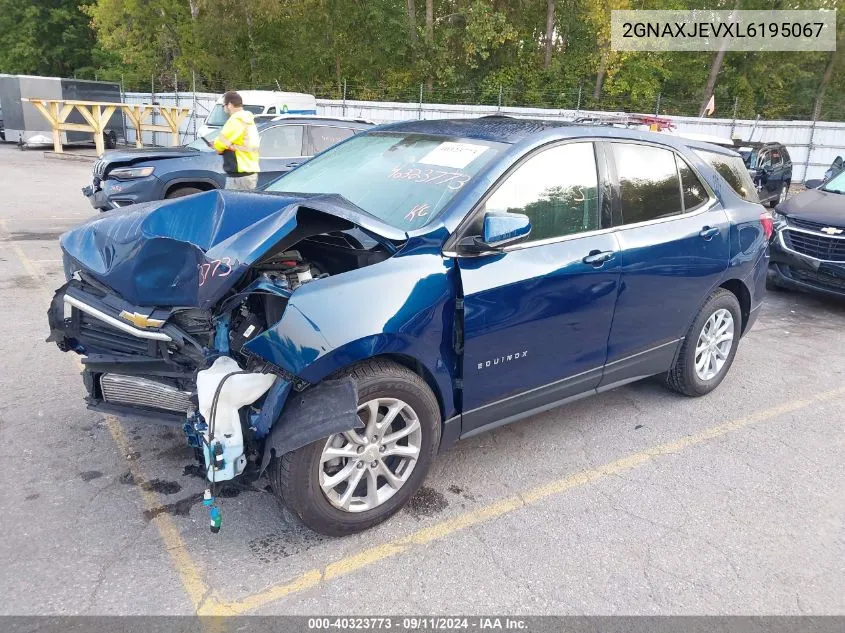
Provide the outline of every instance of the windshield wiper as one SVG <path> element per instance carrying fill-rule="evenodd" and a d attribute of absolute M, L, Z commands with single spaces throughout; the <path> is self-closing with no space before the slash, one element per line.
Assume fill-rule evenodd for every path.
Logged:
<path fill-rule="evenodd" d="M 822 188 L 822 191 L 838 194 L 845 194 L 845 191 L 834 189 Z"/>

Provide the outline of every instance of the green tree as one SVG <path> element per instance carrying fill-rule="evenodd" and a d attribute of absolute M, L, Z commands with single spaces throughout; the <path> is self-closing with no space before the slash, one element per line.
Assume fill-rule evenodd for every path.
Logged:
<path fill-rule="evenodd" d="M 78 0 L 0 0 L 0 72 L 19 74 L 29 74 L 70 77 L 79 69 L 92 66 L 94 62 L 95 35 L 86 16 L 80 9 L 82 2 Z"/>

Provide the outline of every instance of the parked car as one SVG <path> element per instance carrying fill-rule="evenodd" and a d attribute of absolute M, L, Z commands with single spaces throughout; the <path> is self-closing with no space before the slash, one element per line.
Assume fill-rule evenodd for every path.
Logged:
<path fill-rule="evenodd" d="M 792 179 L 792 162 L 786 147 L 780 143 L 774 142 L 765 143 L 747 144 L 737 150 L 743 157 L 757 189 L 760 202 L 773 207 L 786 200 Z"/>
<path fill-rule="evenodd" d="M 808 189 L 778 205 L 774 213 L 775 231 L 770 243 L 771 261 L 771 286 L 804 290 L 845 298 L 845 171 L 841 171 L 816 189 Z"/>
<path fill-rule="evenodd" d="M 104 211 L 137 203 L 185 196 L 203 191 L 226 187 L 222 158 L 201 139 L 180 147 L 148 147 L 108 151 L 93 165 L 92 184 L 81 189 L 94 208 Z M 271 121 L 259 121 L 257 125 L 261 142 L 259 188 L 309 157 L 354 134 L 373 126 L 371 122 L 320 117 L 276 116 Z"/>
<path fill-rule="evenodd" d="M 753 326 L 764 297 L 771 218 L 759 204 L 745 200 L 702 157 L 724 164 L 742 161 L 734 151 L 700 143 L 692 150 L 683 140 L 665 134 L 547 121 L 487 117 L 478 119 L 403 122 L 358 134 L 276 180 L 262 193 L 215 191 L 108 213 L 61 236 L 67 282 L 56 293 L 49 314 L 51 339 L 63 350 L 86 355 L 83 378 L 90 408 L 125 415 L 143 415 L 184 425 L 190 445 L 201 448 L 208 479 L 255 478 L 268 467 L 273 488 L 312 529 L 337 536 L 367 529 L 395 513 L 420 486 L 435 455 L 456 441 L 574 400 L 656 374 L 681 395 L 703 396 L 717 387 L 730 369 L 742 336 Z"/>
<path fill-rule="evenodd" d="M 237 93 L 242 97 L 245 109 L 258 117 L 275 116 L 286 114 L 303 116 L 317 115 L 317 106 L 315 96 L 310 94 L 263 90 L 244 90 Z M 205 138 L 214 139 L 227 120 L 228 116 L 223 109 L 223 94 L 217 100 L 200 129 L 198 135 Z"/>

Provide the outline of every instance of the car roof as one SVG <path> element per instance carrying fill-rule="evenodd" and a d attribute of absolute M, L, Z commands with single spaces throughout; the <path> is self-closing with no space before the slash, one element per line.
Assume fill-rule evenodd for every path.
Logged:
<path fill-rule="evenodd" d="M 740 154 L 734 149 L 712 143 L 691 139 L 681 138 L 683 144 L 693 149 L 701 150 L 733 157 L 740 157 Z"/>
<path fill-rule="evenodd" d="M 370 133 L 386 131 L 472 139 L 511 144 L 516 144 L 524 141 L 559 138 L 604 137 L 610 139 L 622 139 L 651 142 L 680 148 L 689 146 L 692 142 L 674 135 L 663 133 L 616 127 L 609 125 L 581 124 L 563 120 L 530 119 L 496 115 L 467 119 L 414 120 L 379 126 L 370 130 Z M 731 155 L 732 151 L 710 144 L 698 142 L 701 146 Z"/>
<path fill-rule="evenodd" d="M 260 119 L 256 123 L 257 127 L 261 130 L 268 127 L 289 124 L 337 124 L 338 127 L 344 127 L 354 129 L 368 129 L 376 124 L 362 119 L 348 119 L 322 116 L 306 115 L 277 115 L 270 119 L 266 119 L 267 115 L 260 115 Z"/>

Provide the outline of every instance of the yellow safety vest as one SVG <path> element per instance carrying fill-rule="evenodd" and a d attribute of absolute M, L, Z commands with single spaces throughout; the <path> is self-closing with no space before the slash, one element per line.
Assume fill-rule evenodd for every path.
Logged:
<path fill-rule="evenodd" d="M 234 113 L 229 117 L 218 136 L 214 142 L 214 149 L 223 156 L 224 170 L 227 174 L 240 175 L 255 173 L 259 172 L 259 138 L 252 113 L 245 110 L 241 110 Z M 230 144 L 224 143 L 221 139 L 226 139 Z"/>

